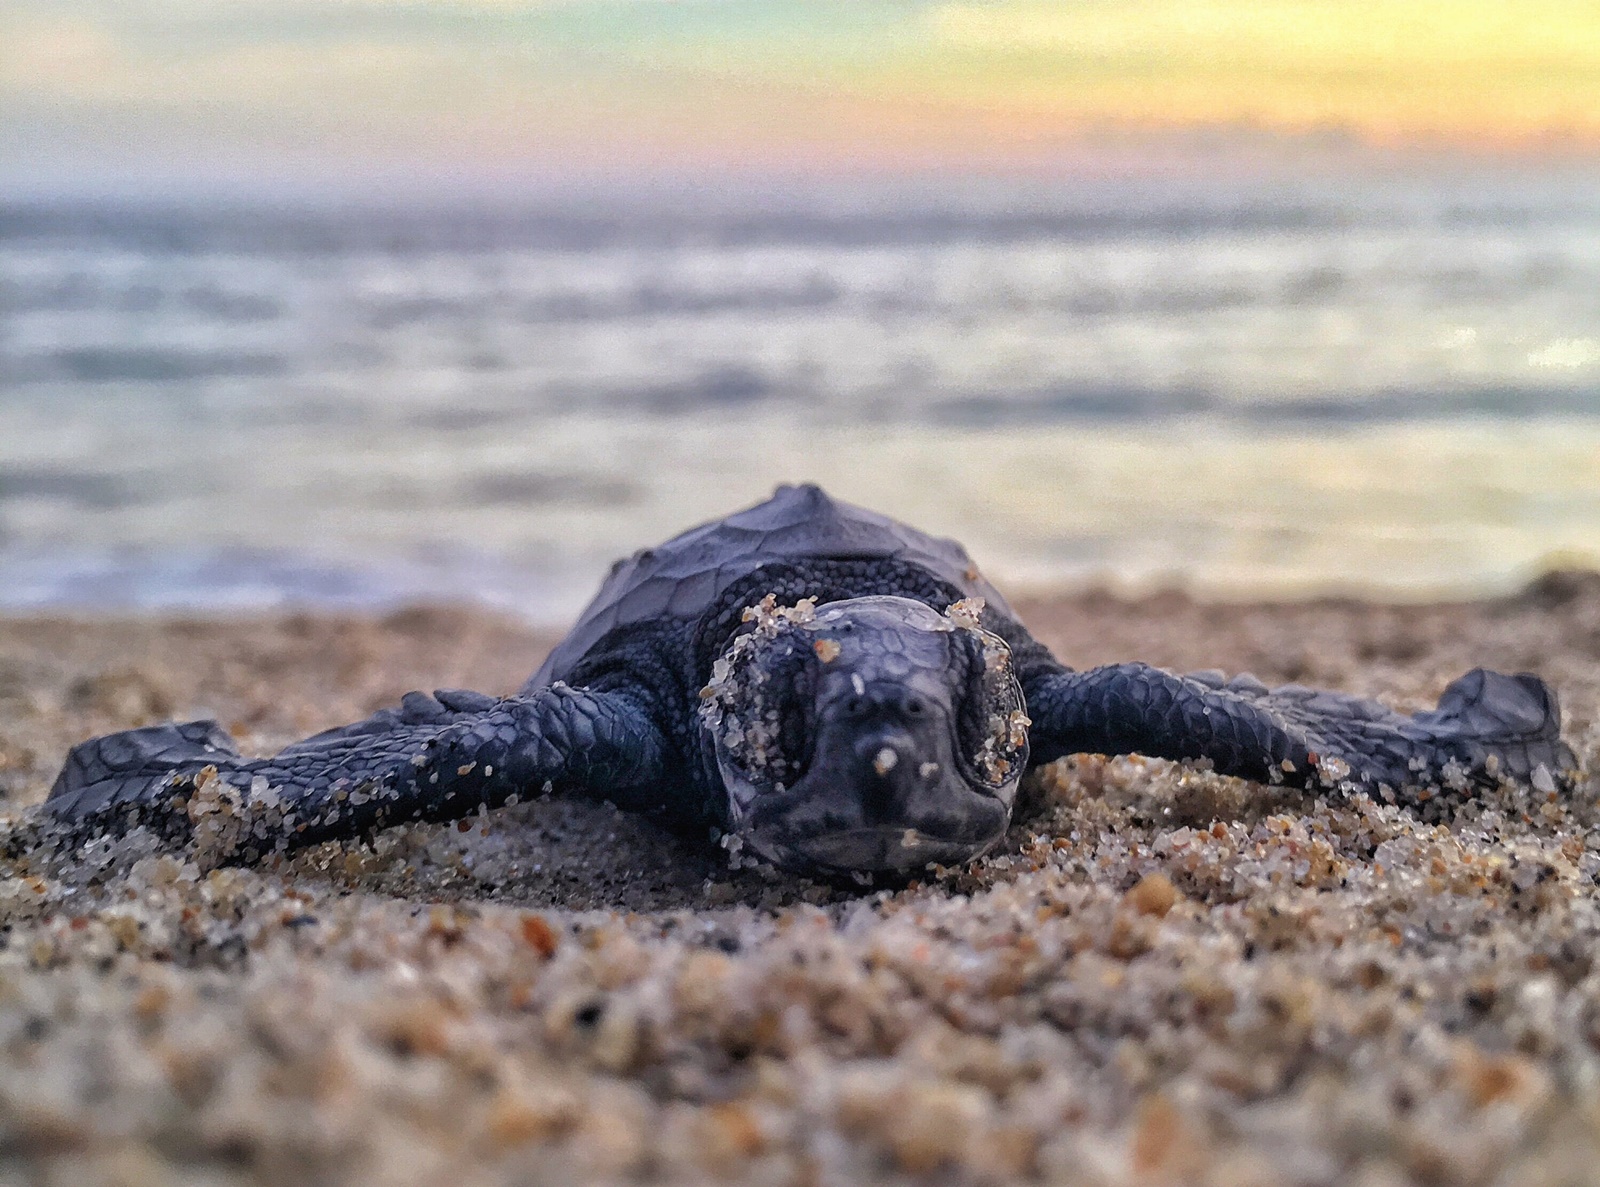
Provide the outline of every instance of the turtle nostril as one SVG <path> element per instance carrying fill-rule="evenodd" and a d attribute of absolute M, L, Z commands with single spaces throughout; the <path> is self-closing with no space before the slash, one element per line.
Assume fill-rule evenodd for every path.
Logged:
<path fill-rule="evenodd" d="M 847 718 L 862 719 L 885 713 L 905 719 L 922 719 L 931 712 L 931 703 L 925 696 L 911 692 L 883 690 L 875 692 L 869 689 L 866 693 L 846 697 L 841 703 L 842 714 Z"/>

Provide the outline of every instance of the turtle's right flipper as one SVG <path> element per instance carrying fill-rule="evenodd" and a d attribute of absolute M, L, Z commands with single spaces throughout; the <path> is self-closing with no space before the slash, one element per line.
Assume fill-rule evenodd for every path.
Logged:
<path fill-rule="evenodd" d="M 243 862 L 325 840 L 359 836 L 387 825 L 416 820 L 449 820 L 547 790 L 591 792 L 621 799 L 628 790 L 659 781 L 664 764 L 665 743 L 647 711 L 625 693 L 591 693 L 558 685 L 504 700 L 464 693 L 409 694 L 398 710 L 386 710 L 363 722 L 320 734 L 266 759 L 243 759 L 214 723 L 161 726 L 98 738 L 74 749 L 43 810 L 85 836 L 148 824 L 165 834 L 182 833 L 203 820 L 230 828 L 223 859 Z"/>
<path fill-rule="evenodd" d="M 1264 781 L 1401 793 L 1440 788 L 1458 791 L 1502 777 L 1549 790 L 1569 781 L 1577 768 L 1573 753 L 1560 737 L 1560 712 L 1554 693 L 1538 677 L 1474 669 L 1444 690 L 1437 709 L 1405 716 L 1371 700 L 1295 686 L 1270 690 L 1247 676 L 1225 682 L 1217 673 L 1180 676 L 1141 664 L 1123 664 L 1086 671 L 1044 674 L 1027 687 L 1033 753 L 1039 762 L 1079 751 L 1209 760 L 1218 772 Z"/>

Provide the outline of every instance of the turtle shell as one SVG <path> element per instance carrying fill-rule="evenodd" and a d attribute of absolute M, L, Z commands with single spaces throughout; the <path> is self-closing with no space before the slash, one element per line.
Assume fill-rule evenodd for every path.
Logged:
<path fill-rule="evenodd" d="M 618 627 L 668 616 L 692 621 L 708 611 L 727 587 L 766 564 L 804 559 L 894 559 L 919 566 L 971 597 L 981 597 L 1004 614 L 1012 613 L 1001 595 L 978 572 L 963 546 L 951 539 L 932 537 L 878 513 L 834 499 L 814 484 L 780 486 L 769 500 L 730 516 L 689 530 L 656 547 L 642 550 L 616 563 L 577 623 L 524 688 L 527 692 L 565 677 L 601 639 Z"/>

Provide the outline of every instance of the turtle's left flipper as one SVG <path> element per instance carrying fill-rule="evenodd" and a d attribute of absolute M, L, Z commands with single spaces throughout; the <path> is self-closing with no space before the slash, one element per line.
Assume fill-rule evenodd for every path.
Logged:
<path fill-rule="evenodd" d="M 574 689 L 558 684 L 524 696 L 500 699 L 469 693 L 409 694 L 398 709 L 383 711 L 363 722 L 325 732 L 264 759 L 244 759 L 214 722 L 149 727 L 95 739 L 73 749 L 44 806 L 45 814 L 86 836 L 146 825 L 176 838 L 188 835 L 199 821 L 238 821 L 225 858 L 240 862 L 330 839 L 360 836 L 375 828 L 411 820 L 447 820 L 548 790 L 588 792 L 622 800 L 628 791 L 661 780 L 665 743 L 649 714 L 628 694 Z"/>
<path fill-rule="evenodd" d="M 1560 713 L 1555 694 L 1537 677 L 1475 669 L 1448 686 L 1435 710 L 1405 716 L 1370 700 L 1292 685 L 1270 690 L 1247 675 L 1227 682 L 1213 672 L 1179 676 L 1142 664 L 1123 664 L 1084 671 L 1041 673 L 1026 686 L 1032 753 L 1039 763 L 1070 753 L 1139 754 L 1172 759 L 1207 759 L 1221 773 L 1267 782 L 1307 786 L 1342 786 L 1400 795 L 1420 789 L 1464 789 L 1503 777 L 1548 789 L 1569 782 L 1576 768 L 1573 752 L 1560 739 Z"/>

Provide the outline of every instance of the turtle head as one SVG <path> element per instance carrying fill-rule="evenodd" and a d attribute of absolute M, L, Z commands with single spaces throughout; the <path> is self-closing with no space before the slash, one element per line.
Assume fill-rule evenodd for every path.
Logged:
<path fill-rule="evenodd" d="M 702 697 L 703 742 L 725 785 L 730 834 L 744 847 L 782 867 L 823 871 L 908 871 L 933 863 L 954 864 L 983 852 L 1003 835 L 1027 757 L 1027 725 L 1022 696 L 1004 641 L 977 625 L 982 602 L 962 601 L 943 614 L 906 598 L 877 596 L 779 609 L 772 598 L 746 612 L 747 629 L 735 636 L 718 660 Z"/>

